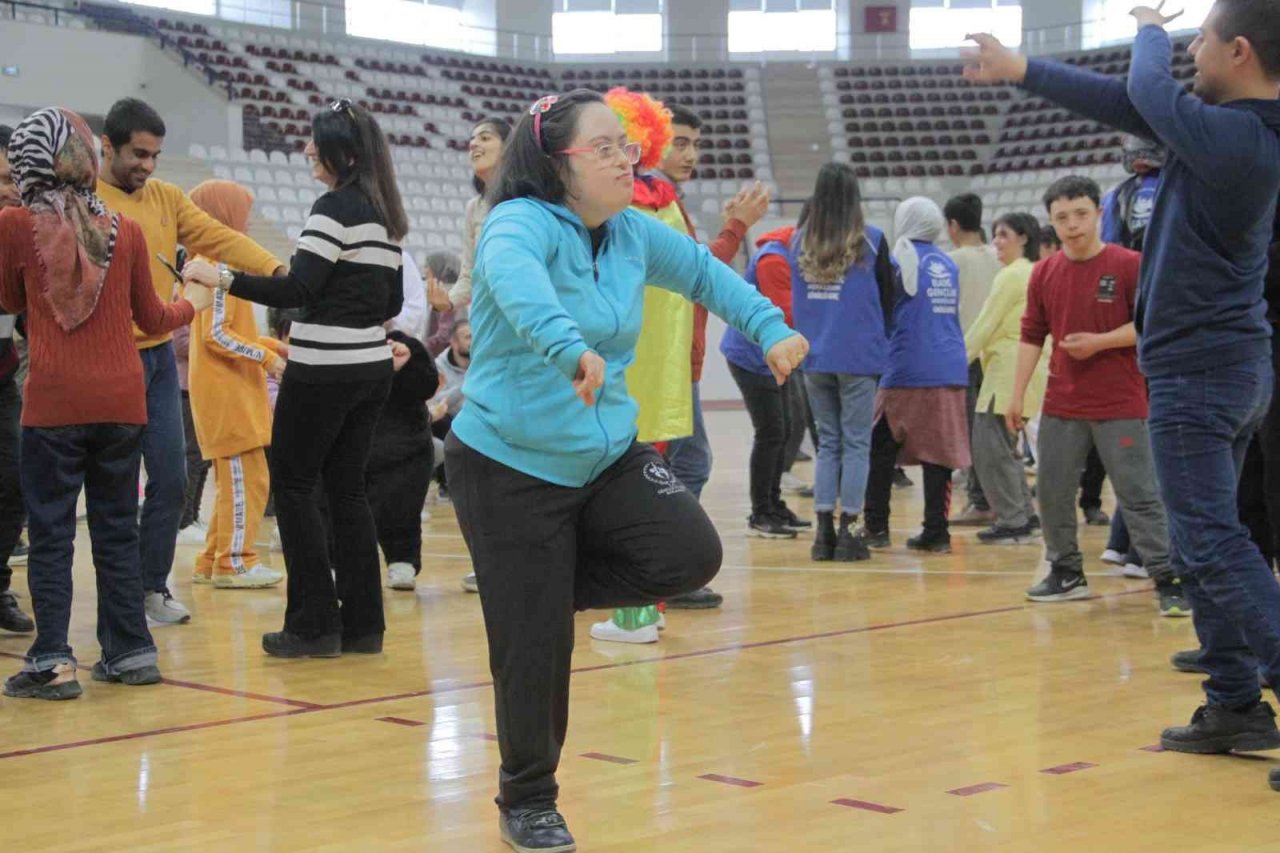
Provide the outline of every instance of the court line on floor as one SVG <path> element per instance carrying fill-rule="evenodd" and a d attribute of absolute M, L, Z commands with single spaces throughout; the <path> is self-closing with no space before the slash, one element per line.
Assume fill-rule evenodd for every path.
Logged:
<path fill-rule="evenodd" d="M 493 686 L 492 680 L 432 686 L 421 690 L 327 704 L 308 703 L 313 707 L 299 707 L 288 710 L 124 734 L 0 753 L 0 759 L 4 759 L 224 726 L 288 716 L 298 716 L 375 704 L 419 698 Z M 737 643 L 706 649 L 571 669 L 572 674 L 582 674 L 674 660 L 681 660 L 838 637 L 1025 611 L 1031 609 L 1027 603 L 979 611 L 972 611 L 802 635 L 748 643 Z M 1134 594 L 1148 590 L 1137 590 L 1100 596 L 1100 599 Z"/>

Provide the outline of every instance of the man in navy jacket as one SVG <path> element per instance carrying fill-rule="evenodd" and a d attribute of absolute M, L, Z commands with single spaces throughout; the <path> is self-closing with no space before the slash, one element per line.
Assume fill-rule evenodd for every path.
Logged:
<path fill-rule="evenodd" d="M 1217 0 L 1190 49 L 1198 67 L 1192 95 L 1171 74 L 1171 43 L 1163 27 L 1173 19 L 1158 7 L 1133 10 L 1139 26 L 1127 83 L 1062 64 L 1020 57 L 988 35 L 973 36 L 980 49 L 964 76 L 978 82 L 1010 81 L 1076 112 L 1130 133 L 1161 142 L 1169 151 L 1146 238 L 1137 309 L 1139 363 L 1150 384 L 1150 430 L 1161 494 L 1168 511 L 1173 554 L 1205 651 L 1207 701 L 1186 726 L 1165 729 L 1161 741 L 1165 749 L 1201 753 L 1280 748 L 1272 707 L 1262 701 L 1253 656 L 1274 685 L 1280 683 L 1280 589 L 1237 515 L 1236 488 L 1244 452 L 1267 411 L 1274 383 L 1263 288 L 1280 180 L 1280 0 Z M 1280 771 L 1271 781 L 1280 790 Z"/>

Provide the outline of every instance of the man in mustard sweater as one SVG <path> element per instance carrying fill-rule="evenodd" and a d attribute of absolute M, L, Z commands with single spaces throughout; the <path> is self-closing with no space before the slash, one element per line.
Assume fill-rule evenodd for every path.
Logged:
<path fill-rule="evenodd" d="M 156 255 L 175 263 L 178 247 L 253 274 L 281 274 L 286 271 L 279 261 L 248 237 L 224 226 L 197 207 L 179 187 L 153 178 L 167 130 L 162 119 L 147 103 L 128 97 L 116 102 L 107 114 L 102 141 L 104 167 L 96 190 L 110 210 L 134 219 L 142 229 L 151 259 L 152 281 L 163 301 L 171 301 L 177 284 Z M 179 380 L 173 344 L 170 335 L 147 335 L 135 328 L 135 337 L 144 369 L 148 421 L 142 436 L 143 465 L 148 476 L 140 528 L 139 547 L 147 616 L 157 623 L 185 623 L 191 619 L 188 610 L 170 595 L 167 584 L 173 562 L 185 488 L 185 442 L 181 411 Z"/>

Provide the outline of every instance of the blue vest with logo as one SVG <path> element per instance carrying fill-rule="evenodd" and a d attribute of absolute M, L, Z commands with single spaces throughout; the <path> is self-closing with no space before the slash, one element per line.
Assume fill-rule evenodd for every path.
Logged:
<path fill-rule="evenodd" d="M 865 228 L 865 244 L 862 260 L 850 267 L 842 281 L 831 284 L 816 284 L 807 282 L 798 265 L 804 232 L 797 231 L 789 247 L 788 256 L 792 271 L 793 317 L 795 329 L 810 341 L 810 352 L 802 367 L 808 372 L 880 376 L 888 366 L 888 342 L 876 273 L 877 252 L 883 237 L 882 231 L 868 224 Z"/>
<path fill-rule="evenodd" d="M 968 386 L 968 371 L 964 339 L 957 313 L 959 290 L 958 268 L 948 256 L 931 243 L 913 241 L 919 256 L 918 288 L 914 296 L 907 295 L 899 280 L 894 311 L 894 328 L 889 344 L 888 368 L 880 382 L 882 388 L 963 387 Z"/>
<path fill-rule="evenodd" d="M 742 370 L 765 376 L 771 375 L 763 352 L 760 347 L 740 332 L 730 326 L 726 330 L 721 340 L 720 350 L 728 362 Z M 779 255 L 787 258 L 788 248 L 784 243 L 773 241 L 764 244 L 752 258 L 743 276 L 748 283 L 759 289 L 758 266 L 760 259 L 768 255 Z"/>

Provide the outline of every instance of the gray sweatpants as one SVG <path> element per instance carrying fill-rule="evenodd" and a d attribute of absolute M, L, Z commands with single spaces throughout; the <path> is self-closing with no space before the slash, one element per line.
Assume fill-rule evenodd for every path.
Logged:
<path fill-rule="evenodd" d="M 1074 571 L 1083 571 L 1083 560 L 1077 538 L 1076 497 L 1082 472 L 1091 446 L 1096 446 L 1130 530 L 1132 543 L 1152 578 L 1158 582 L 1171 581 L 1175 578 L 1169 566 L 1169 538 L 1165 510 L 1158 496 L 1146 421 L 1142 419 L 1096 421 L 1062 419 L 1046 415 L 1042 419 L 1037 451 L 1038 467 L 1038 492 L 1047 557 L 1054 567 Z"/>
<path fill-rule="evenodd" d="M 996 526 L 1007 529 L 1025 528 L 1033 512 L 1031 491 L 1028 484 L 1026 468 L 1016 440 L 1008 431 L 1003 415 L 988 412 L 978 414 L 974 417 L 972 436 L 973 463 L 987 500 L 997 515 Z"/>

